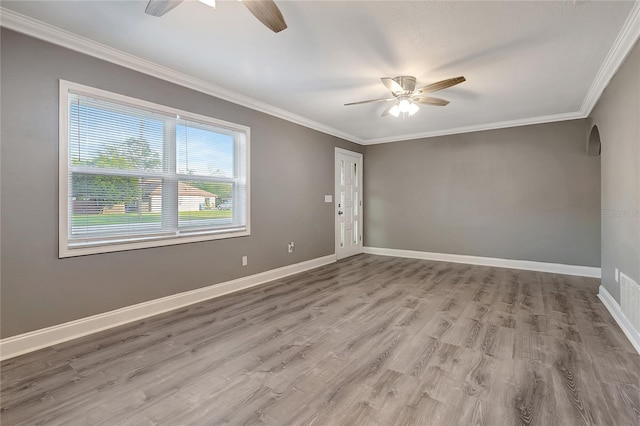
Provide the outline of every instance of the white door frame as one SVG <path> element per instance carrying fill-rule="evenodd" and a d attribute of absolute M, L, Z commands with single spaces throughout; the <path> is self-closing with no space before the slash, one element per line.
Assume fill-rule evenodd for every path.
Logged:
<path fill-rule="evenodd" d="M 361 238 L 358 245 L 359 247 L 359 253 L 363 253 L 363 245 L 364 241 L 363 230 L 363 216 L 364 208 L 363 195 L 362 191 L 364 186 L 364 181 L 363 154 L 357 152 L 351 151 L 337 147 L 335 147 L 334 160 L 334 248 L 337 260 L 340 260 L 339 253 L 339 249 L 338 224 L 339 226 L 338 215 L 339 187 L 340 185 L 337 164 L 338 154 L 341 154 L 356 157 L 359 161 L 360 168 L 359 177 L 359 202 L 360 202 L 358 218 L 358 233 Z"/>

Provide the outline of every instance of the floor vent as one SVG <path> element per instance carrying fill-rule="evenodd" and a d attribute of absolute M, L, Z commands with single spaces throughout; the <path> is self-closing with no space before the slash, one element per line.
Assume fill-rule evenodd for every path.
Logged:
<path fill-rule="evenodd" d="M 620 275 L 620 298 L 621 302 L 620 304 L 622 312 L 629 321 L 636 331 L 640 333 L 640 286 L 632 279 L 621 272 Z"/>

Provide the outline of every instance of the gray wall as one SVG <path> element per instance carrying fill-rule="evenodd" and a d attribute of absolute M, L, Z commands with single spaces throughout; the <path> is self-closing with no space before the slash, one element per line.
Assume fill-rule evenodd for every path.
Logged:
<path fill-rule="evenodd" d="M 640 282 L 640 43 L 636 45 L 612 80 L 592 112 L 592 123 L 598 126 L 601 142 L 602 196 L 602 283 L 609 293 L 620 303 L 620 288 L 614 277 L 614 268 L 618 268 L 637 282 Z"/>
<path fill-rule="evenodd" d="M 593 266 L 600 266 L 600 162 L 598 157 L 587 157 L 585 144 L 587 129 L 587 120 L 570 121 L 367 146 L 365 153 L 365 246 Z"/>
<path fill-rule="evenodd" d="M 333 204 L 325 204 L 323 194 L 333 194 L 334 146 L 362 152 L 362 147 L 294 124 L 87 56 L 3 29 L 1 35 L 1 109 L 2 113 L 1 180 L 1 250 L 1 336 L 6 337 L 145 301 L 334 253 Z M 58 228 L 57 148 L 58 142 L 58 79 L 63 79 L 234 122 L 251 127 L 251 213 L 252 233 L 249 237 L 63 259 L 57 258 Z M 286 248 L 289 241 L 295 241 L 296 251 L 288 255 Z M 241 255 L 248 255 L 249 265 L 243 269 L 240 265 Z"/>

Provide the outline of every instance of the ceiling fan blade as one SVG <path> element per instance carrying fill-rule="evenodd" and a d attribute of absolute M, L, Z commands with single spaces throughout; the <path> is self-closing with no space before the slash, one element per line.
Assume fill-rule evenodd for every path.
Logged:
<path fill-rule="evenodd" d="M 381 117 L 384 117 L 389 115 L 391 110 L 396 104 L 397 103 L 393 103 L 386 108 L 381 115 Z"/>
<path fill-rule="evenodd" d="M 246 0 L 242 2 L 257 19 L 274 32 L 277 33 L 287 28 L 287 25 L 278 7 L 273 0 Z"/>
<path fill-rule="evenodd" d="M 450 103 L 449 102 L 449 101 L 442 99 L 433 97 L 421 96 L 417 96 L 412 98 L 412 102 L 413 101 L 420 104 L 425 104 L 437 106 L 445 106 Z"/>
<path fill-rule="evenodd" d="M 184 0 L 149 0 L 145 10 L 146 14 L 158 17 L 162 16 L 180 4 Z"/>
<path fill-rule="evenodd" d="M 394 98 L 380 98 L 378 99 L 374 99 L 361 101 L 349 103 L 344 104 L 344 106 L 348 106 L 362 104 L 374 102 L 388 101 L 392 101 L 396 99 Z"/>
<path fill-rule="evenodd" d="M 433 83 L 423 87 L 419 88 L 416 92 L 421 93 L 427 93 L 445 89 L 456 85 L 466 81 L 465 77 L 461 76 L 452 78 Z"/>
<path fill-rule="evenodd" d="M 387 77 L 382 77 L 384 78 L 381 78 L 382 83 L 393 93 L 395 94 L 404 92 L 404 88 L 401 85 L 391 78 Z"/>

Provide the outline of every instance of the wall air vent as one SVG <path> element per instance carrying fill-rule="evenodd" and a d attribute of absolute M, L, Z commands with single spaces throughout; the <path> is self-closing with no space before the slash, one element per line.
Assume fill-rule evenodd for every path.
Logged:
<path fill-rule="evenodd" d="M 622 312 L 632 325 L 636 332 L 640 333 L 640 285 L 620 271 L 620 304 Z"/>

